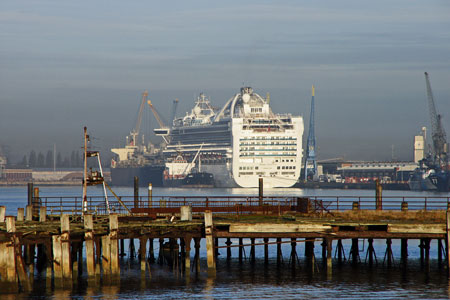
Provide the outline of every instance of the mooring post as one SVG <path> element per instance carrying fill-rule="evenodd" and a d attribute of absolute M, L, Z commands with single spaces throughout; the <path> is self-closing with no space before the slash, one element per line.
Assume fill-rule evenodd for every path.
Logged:
<path fill-rule="evenodd" d="M 33 201 L 33 193 L 34 189 L 33 186 L 33 182 L 32 184 L 31 182 L 27 184 L 27 192 L 28 200 L 27 204 L 30 205 L 32 205 Z"/>
<path fill-rule="evenodd" d="M 263 178 L 261 177 L 259 177 L 259 206 L 262 207 L 263 205 Z"/>
<path fill-rule="evenodd" d="M 204 215 L 205 229 L 205 233 L 207 252 L 207 265 L 209 270 L 211 270 L 215 271 L 216 265 L 214 251 L 213 227 L 212 211 L 205 211 Z"/>
<path fill-rule="evenodd" d="M 148 186 L 148 208 L 151 208 L 153 206 L 152 203 L 152 183 L 149 183 Z"/>
<path fill-rule="evenodd" d="M 6 207 L 4 206 L 0 206 L 0 223 L 4 223 L 5 222 L 6 212 Z"/>
<path fill-rule="evenodd" d="M 46 222 L 46 210 L 47 208 L 43 206 L 42 205 L 39 209 L 39 222 Z"/>
<path fill-rule="evenodd" d="M 85 239 L 86 257 L 86 261 L 88 277 L 96 276 L 95 275 L 95 259 L 94 244 L 93 221 L 93 216 L 90 214 L 85 214 L 84 217 L 84 222 L 85 234 L 84 241 Z"/>
<path fill-rule="evenodd" d="M 120 276 L 119 253 L 118 234 L 119 226 L 118 215 L 114 213 L 109 215 L 109 228 L 110 232 L 109 235 L 110 239 L 111 263 L 111 272 L 113 276 Z"/>
<path fill-rule="evenodd" d="M 139 206 L 139 178 L 136 176 L 134 176 L 134 208 L 138 208 Z"/>
<path fill-rule="evenodd" d="M 375 184 L 376 182 L 376 210 L 382 210 L 382 186 L 379 180 L 380 179 L 376 179 Z"/>
<path fill-rule="evenodd" d="M 25 213 L 24 208 L 18 208 L 17 211 L 17 222 L 23 222 L 24 220 Z"/>

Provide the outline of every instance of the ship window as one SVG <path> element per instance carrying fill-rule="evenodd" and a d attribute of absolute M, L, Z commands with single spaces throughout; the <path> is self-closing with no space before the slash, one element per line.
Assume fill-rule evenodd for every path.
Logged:
<path fill-rule="evenodd" d="M 280 166 L 277 166 L 277 169 L 280 169 Z"/>
<path fill-rule="evenodd" d="M 258 170 L 258 166 L 255 166 L 255 170 Z"/>

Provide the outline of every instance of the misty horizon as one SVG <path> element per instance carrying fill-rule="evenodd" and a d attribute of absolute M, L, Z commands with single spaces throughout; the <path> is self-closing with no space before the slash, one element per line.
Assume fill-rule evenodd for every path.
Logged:
<path fill-rule="evenodd" d="M 110 148 L 125 146 L 125 137 L 134 128 L 142 91 L 147 89 L 151 100 L 164 117 L 168 120 L 173 99 L 180 99 L 176 115 L 181 116 L 191 109 L 198 94 L 203 91 L 211 100 L 213 106 L 220 107 L 244 85 L 253 87 L 254 91 L 262 96 L 270 93 L 272 109 L 276 112 L 303 116 L 305 124 L 304 140 L 307 136 L 312 84 L 316 87 L 316 142 L 318 160 L 343 157 L 347 160 L 391 160 L 394 146 L 394 159 L 406 161 L 413 159 L 413 139 L 423 126 L 430 127 L 424 72 L 429 72 L 438 113 L 443 114 L 443 127 L 450 131 L 450 5 L 443 1 L 387 1 L 373 2 L 346 1 L 307 2 L 283 1 L 276 3 L 254 1 L 218 3 L 203 1 L 165 3 L 151 2 L 122 3 L 118 1 L 65 3 L 41 0 L 32 3 L 20 1 L 1 3 L 0 70 L 0 144 L 8 150 L 11 162 L 19 162 L 33 150 L 46 154 L 56 144 L 57 152 L 69 154 L 82 148 L 82 130 L 85 125 L 94 139 L 92 144 L 106 157 L 111 157 Z M 142 126 L 148 136 L 157 123 L 146 106 L 146 123 Z M 161 138 L 151 136 L 152 142 L 159 143 Z"/>

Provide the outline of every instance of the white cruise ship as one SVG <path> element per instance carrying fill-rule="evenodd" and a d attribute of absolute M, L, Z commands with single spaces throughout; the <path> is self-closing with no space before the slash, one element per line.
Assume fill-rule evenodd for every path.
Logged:
<path fill-rule="evenodd" d="M 167 133 L 166 139 L 170 142 L 163 152 L 165 157 L 169 161 L 181 153 L 188 159 L 195 156 L 201 147 L 200 156 L 203 171 L 213 174 L 216 187 L 258 187 L 259 177 L 263 178 L 265 187 L 291 187 L 296 183 L 300 176 L 302 161 L 302 151 L 303 119 L 300 115 L 295 117 L 288 114 L 274 114 L 270 108 L 268 100 L 253 92 L 251 87 L 243 87 L 241 91 L 227 101 L 220 111 L 213 111 L 208 99 L 202 94 L 197 100 L 194 109 L 184 117 L 174 120 L 172 128 Z"/>

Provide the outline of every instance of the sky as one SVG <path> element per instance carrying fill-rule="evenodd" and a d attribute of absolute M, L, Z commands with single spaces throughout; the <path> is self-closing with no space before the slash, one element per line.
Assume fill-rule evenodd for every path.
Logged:
<path fill-rule="evenodd" d="M 303 115 L 305 120 L 305 140 L 307 136 L 312 84 L 316 87 L 316 104 L 315 127 L 318 160 L 342 157 L 349 160 L 413 160 L 413 139 L 423 126 L 430 128 L 424 73 L 429 72 L 437 109 L 443 116 L 444 128 L 450 133 L 450 2 L 446 0 L 365 1 L 361 0 L 277 1 L 94 1 L 2 0 L 0 6 L 0 142 L 12 162 L 19 161 L 32 149 L 45 153 L 56 145 L 57 150 L 65 153 L 81 149 L 83 126 L 87 126 L 96 148 L 109 157 L 111 147 L 123 146 L 127 135 L 134 128 L 142 91 L 148 89 L 149 97 L 162 115 L 168 120 L 173 99 L 180 99 L 177 115 L 182 115 L 192 107 L 196 96 L 202 91 L 209 96 L 214 106 L 220 107 L 244 85 L 251 86 L 262 96 L 270 92 L 272 109 L 276 112 Z M 146 107 L 145 130 L 158 126 Z M 160 142 L 159 137 L 152 137 L 154 142 Z"/>

